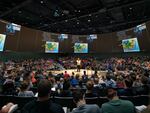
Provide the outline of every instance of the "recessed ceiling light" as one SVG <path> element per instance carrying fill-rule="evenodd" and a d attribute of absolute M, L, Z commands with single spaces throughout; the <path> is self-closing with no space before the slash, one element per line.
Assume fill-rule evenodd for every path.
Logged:
<path fill-rule="evenodd" d="M 40 3 L 43 4 L 44 3 L 43 0 L 41 0 Z"/>
<path fill-rule="evenodd" d="M 79 22 L 76 23 L 79 24 Z"/>
<path fill-rule="evenodd" d="M 90 18 L 89 20 L 88 18 L 88 22 L 91 22 Z"/>
<path fill-rule="evenodd" d="M 80 12 L 80 10 L 77 11 Z"/>
<path fill-rule="evenodd" d="M 18 13 L 22 13 L 23 12 L 19 10 Z"/>
<path fill-rule="evenodd" d="M 91 14 L 88 15 L 91 16 Z"/>
<path fill-rule="evenodd" d="M 65 20 L 65 22 L 68 22 L 68 20 Z"/>

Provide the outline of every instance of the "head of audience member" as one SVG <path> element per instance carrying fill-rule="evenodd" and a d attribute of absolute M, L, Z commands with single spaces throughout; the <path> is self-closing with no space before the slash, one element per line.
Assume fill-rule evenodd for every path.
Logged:
<path fill-rule="evenodd" d="M 37 88 L 38 94 L 38 100 L 41 101 L 48 100 L 49 98 L 50 93 L 51 89 L 51 82 L 46 79 L 42 79 L 39 83 Z"/>
<path fill-rule="evenodd" d="M 67 74 L 67 71 L 65 71 L 65 74 Z"/>
<path fill-rule="evenodd" d="M 118 99 L 117 92 L 116 88 L 108 88 L 107 91 L 107 96 L 109 100 L 113 100 Z"/>
<path fill-rule="evenodd" d="M 87 82 L 86 85 L 87 90 L 85 96 L 88 97 L 97 97 L 97 93 L 94 92 L 94 85 L 93 80 L 92 82 L 91 80 Z"/>
<path fill-rule="evenodd" d="M 95 86 L 99 84 L 99 79 L 97 78 L 94 79 L 94 84 Z"/>
<path fill-rule="evenodd" d="M 112 79 L 111 78 L 108 74 L 106 77 L 106 78 L 108 81 Z"/>
<path fill-rule="evenodd" d="M 83 71 L 83 75 L 86 75 L 86 71 Z"/>
<path fill-rule="evenodd" d="M 65 91 L 69 90 L 71 86 L 69 81 L 67 80 L 65 80 L 63 84 L 63 90 Z"/>
<path fill-rule="evenodd" d="M 84 94 L 83 91 L 78 89 L 78 91 L 77 89 L 74 93 L 73 91 L 73 100 L 77 107 L 81 106 L 82 105 L 86 104 L 86 102 L 84 98 Z"/>
<path fill-rule="evenodd" d="M 28 82 L 24 81 L 21 83 L 20 90 L 23 91 L 29 90 L 28 89 L 28 85 L 29 87 Z"/>
<path fill-rule="evenodd" d="M 93 81 L 89 80 L 88 82 L 87 80 L 86 87 L 88 92 L 92 92 L 94 85 Z"/>
<path fill-rule="evenodd" d="M 72 72 L 72 76 L 75 76 L 75 74 L 76 73 Z"/>
<path fill-rule="evenodd" d="M 30 71 L 26 71 L 28 72 L 24 72 L 23 76 L 23 80 L 28 81 L 26 82 L 30 82 L 32 78 L 31 73 Z"/>

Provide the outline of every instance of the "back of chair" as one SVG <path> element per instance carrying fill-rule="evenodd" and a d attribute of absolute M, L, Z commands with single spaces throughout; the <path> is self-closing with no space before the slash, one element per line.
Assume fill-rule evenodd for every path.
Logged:
<path fill-rule="evenodd" d="M 107 97 L 99 97 L 98 102 L 99 107 L 101 107 L 103 103 L 105 103 L 109 101 Z"/>
<path fill-rule="evenodd" d="M 149 105 L 149 98 L 150 100 L 149 95 L 141 95 L 139 96 L 135 96 L 134 99 L 134 105 L 136 106 L 147 105 L 145 106 Z"/>
<path fill-rule="evenodd" d="M 18 104 L 19 109 L 21 109 L 25 106 L 24 105 L 31 101 L 37 99 L 34 97 L 19 97 L 18 96 L 14 97 L 14 99 L 12 101 L 13 103 Z"/>
<path fill-rule="evenodd" d="M 0 107 L 1 107 L 6 104 L 10 102 L 15 103 L 13 104 L 18 104 L 19 109 L 21 109 L 24 105 L 33 100 L 37 98 L 33 97 L 24 97 L 12 96 L 0 95 Z"/>
<path fill-rule="evenodd" d="M 72 109 L 76 107 L 75 103 L 73 102 L 73 98 L 71 97 L 55 97 L 54 100 L 54 102 L 62 106 L 62 107 L 66 107 Z"/>
<path fill-rule="evenodd" d="M 85 98 L 87 104 L 97 104 L 98 106 L 98 97 L 93 97 L 89 98 Z"/>
<path fill-rule="evenodd" d="M 6 104 L 12 101 L 14 96 L 12 96 L 0 95 L 0 108 Z"/>

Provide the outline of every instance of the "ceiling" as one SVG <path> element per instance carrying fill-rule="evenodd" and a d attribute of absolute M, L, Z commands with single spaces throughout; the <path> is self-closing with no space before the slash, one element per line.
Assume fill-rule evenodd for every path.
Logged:
<path fill-rule="evenodd" d="M 6 20 L 10 22 L 12 22 L 28 27 L 44 31 L 57 33 L 80 34 L 98 34 L 111 32 L 118 31 L 129 28 L 133 27 L 141 23 L 148 21 L 150 18 L 150 10 L 148 2 L 149 0 L 0 0 L 0 19 Z"/>

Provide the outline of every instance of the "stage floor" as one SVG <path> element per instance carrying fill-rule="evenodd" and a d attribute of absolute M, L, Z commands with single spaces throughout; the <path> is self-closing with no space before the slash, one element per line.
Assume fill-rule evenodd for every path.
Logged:
<path fill-rule="evenodd" d="M 94 74 L 94 70 L 82 69 L 80 69 L 80 72 L 77 72 L 77 69 L 69 69 L 65 70 L 55 71 L 50 71 L 54 74 L 57 74 L 64 73 L 66 70 L 68 74 L 71 75 L 72 75 L 72 72 L 74 72 L 76 76 L 77 73 L 79 76 L 82 76 L 84 71 L 86 71 L 86 73 L 89 77 L 90 76 Z M 97 71 L 99 77 L 100 76 L 106 76 L 107 71 Z"/>

